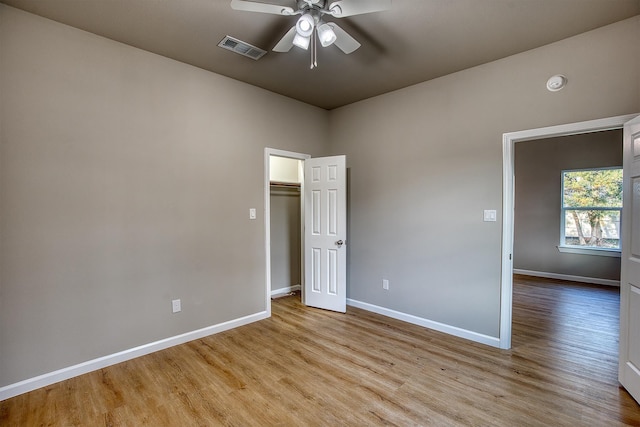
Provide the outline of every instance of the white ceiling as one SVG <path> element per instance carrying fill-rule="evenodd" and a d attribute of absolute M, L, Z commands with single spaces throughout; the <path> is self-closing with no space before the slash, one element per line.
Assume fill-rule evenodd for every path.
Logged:
<path fill-rule="evenodd" d="M 270 50 L 295 22 L 296 18 L 231 10 L 230 0 L 0 0 L 4 3 L 96 34 L 276 92 L 325 109 L 334 108 L 531 49 L 640 14 L 640 0 L 394 0 L 391 10 L 335 20 L 361 43 L 363 47 L 347 56 L 333 45 L 318 52 L 318 69 L 309 69 L 309 53 L 294 47 L 289 53 L 275 53 Z M 226 34 L 269 51 L 263 58 L 256 61 L 216 47 Z M 271 3 L 295 7 L 295 0 L 270 0 Z"/>

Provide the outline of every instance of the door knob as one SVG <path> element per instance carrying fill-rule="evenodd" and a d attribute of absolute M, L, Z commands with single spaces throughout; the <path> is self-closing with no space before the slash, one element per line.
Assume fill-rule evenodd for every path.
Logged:
<path fill-rule="evenodd" d="M 334 243 L 339 247 L 343 247 L 341 246 L 345 243 L 344 242 L 343 240 L 339 240 Z"/>

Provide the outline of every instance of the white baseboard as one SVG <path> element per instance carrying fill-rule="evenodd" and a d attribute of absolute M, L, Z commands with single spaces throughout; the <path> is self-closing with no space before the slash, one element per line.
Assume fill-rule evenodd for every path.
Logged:
<path fill-rule="evenodd" d="M 500 342 L 499 338 L 493 337 L 456 327 L 408 314 L 367 303 L 351 299 L 347 299 L 347 304 L 351 306 L 369 311 L 409 323 L 424 327 L 476 342 L 499 348 Z"/>
<path fill-rule="evenodd" d="M 301 288 L 300 284 L 296 285 L 290 286 L 289 287 L 285 287 L 277 289 L 271 291 L 270 295 L 272 296 L 289 293 L 290 292 L 299 291 Z"/>
<path fill-rule="evenodd" d="M 620 287 L 620 281 L 606 279 L 587 277 L 552 273 L 519 269 L 513 269 L 513 274 L 518 274 L 530 276 L 571 281 L 593 284 L 596 284 L 609 286 Z"/>
<path fill-rule="evenodd" d="M 46 386 L 87 373 L 113 365 L 161 350 L 241 326 L 269 317 L 268 312 L 264 311 L 250 315 L 175 336 L 88 361 L 5 386 L 0 388 L 0 401 Z"/>

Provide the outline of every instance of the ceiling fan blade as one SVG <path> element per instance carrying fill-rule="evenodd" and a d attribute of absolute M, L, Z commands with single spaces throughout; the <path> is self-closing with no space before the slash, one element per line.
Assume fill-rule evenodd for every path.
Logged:
<path fill-rule="evenodd" d="M 349 54 L 358 49 L 362 45 L 357 41 L 345 31 L 333 22 L 329 22 L 328 24 L 333 30 L 336 35 L 335 45 L 346 54 Z"/>
<path fill-rule="evenodd" d="M 331 3 L 328 9 L 330 14 L 337 18 L 345 17 L 367 13 L 383 11 L 391 9 L 392 0 L 343 0 Z"/>
<path fill-rule="evenodd" d="M 242 0 L 231 0 L 231 8 L 235 10 L 245 11 L 274 14 L 288 16 L 296 14 L 293 8 L 284 6 L 264 3 Z"/>
<path fill-rule="evenodd" d="M 294 25 L 282 38 L 273 48 L 272 50 L 276 52 L 288 52 L 293 46 L 293 41 L 296 34 L 296 28 Z"/>

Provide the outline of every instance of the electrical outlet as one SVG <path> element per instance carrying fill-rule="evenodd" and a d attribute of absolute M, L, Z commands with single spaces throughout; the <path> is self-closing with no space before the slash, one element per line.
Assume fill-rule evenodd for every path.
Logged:
<path fill-rule="evenodd" d="M 389 290 L 389 280 L 387 279 L 383 279 L 382 282 L 382 286 L 384 290 Z"/>
<path fill-rule="evenodd" d="M 174 299 L 176 300 L 172 300 L 172 312 L 175 313 L 180 312 L 181 310 L 181 300 L 179 299 Z"/>

